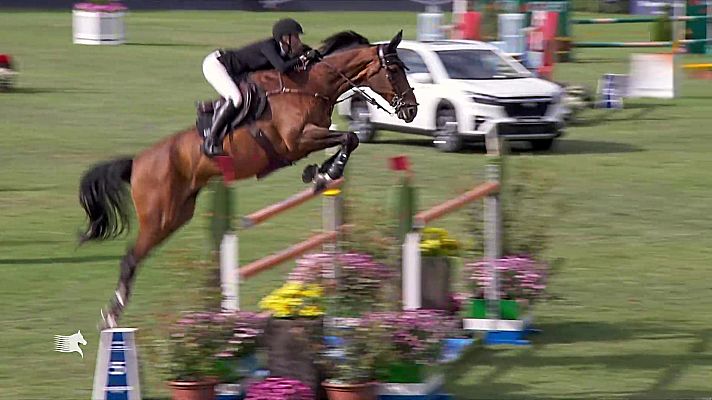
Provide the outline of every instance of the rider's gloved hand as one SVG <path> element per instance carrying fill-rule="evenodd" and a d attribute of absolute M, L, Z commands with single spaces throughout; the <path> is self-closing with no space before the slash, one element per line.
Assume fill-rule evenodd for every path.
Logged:
<path fill-rule="evenodd" d="M 317 50 L 313 49 L 311 49 L 304 54 L 305 58 L 310 61 L 320 60 L 322 57 L 322 56 Z"/>

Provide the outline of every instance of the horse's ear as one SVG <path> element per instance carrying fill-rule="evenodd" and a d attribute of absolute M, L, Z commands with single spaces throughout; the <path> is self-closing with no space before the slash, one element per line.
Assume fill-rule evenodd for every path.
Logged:
<path fill-rule="evenodd" d="M 402 39 L 402 35 L 403 31 L 401 29 L 391 40 L 388 46 L 388 50 L 390 54 L 396 52 L 397 48 L 400 43 Z"/>

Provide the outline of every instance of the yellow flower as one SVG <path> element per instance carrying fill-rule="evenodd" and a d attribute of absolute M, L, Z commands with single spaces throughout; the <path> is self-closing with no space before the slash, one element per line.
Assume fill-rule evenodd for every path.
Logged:
<path fill-rule="evenodd" d="M 432 235 L 447 236 L 448 234 L 447 230 L 440 228 L 428 227 L 423 230 L 424 235 Z"/>
<path fill-rule="evenodd" d="M 309 298 L 315 298 L 322 297 L 324 291 L 322 287 L 318 285 L 314 284 L 311 284 L 306 287 L 302 292 L 302 296 Z"/>
<path fill-rule="evenodd" d="M 286 318 L 291 316 L 291 314 L 289 311 L 285 310 L 274 310 L 273 313 L 274 317 L 279 318 Z"/>
<path fill-rule="evenodd" d="M 284 303 L 288 306 L 297 308 L 302 306 L 304 302 L 302 301 L 304 300 L 297 298 L 293 298 L 295 299 L 289 299 Z"/>
<path fill-rule="evenodd" d="M 324 314 L 323 310 L 317 306 L 312 305 L 304 307 L 300 310 L 299 314 L 300 316 L 311 317 L 319 316 Z"/>

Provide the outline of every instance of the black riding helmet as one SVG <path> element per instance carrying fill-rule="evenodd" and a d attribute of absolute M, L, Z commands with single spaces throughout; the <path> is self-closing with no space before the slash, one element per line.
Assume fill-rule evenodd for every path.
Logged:
<path fill-rule="evenodd" d="M 293 19 L 289 18 L 285 18 L 278 21 L 273 25 L 272 31 L 274 40 L 278 42 L 280 41 L 282 36 L 286 35 L 295 34 L 303 34 L 303 28 L 298 22 Z"/>

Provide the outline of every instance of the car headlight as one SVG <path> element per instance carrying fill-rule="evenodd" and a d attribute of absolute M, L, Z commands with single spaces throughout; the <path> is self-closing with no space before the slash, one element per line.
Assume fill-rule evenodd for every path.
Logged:
<path fill-rule="evenodd" d="M 551 99 L 551 103 L 554 104 L 558 104 L 560 103 L 562 99 L 563 91 L 559 90 L 552 94 Z"/>
<path fill-rule="evenodd" d="M 471 92 L 467 92 L 467 94 L 471 100 L 477 103 L 488 105 L 492 105 L 496 106 L 499 105 L 499 99 L 496 97 L 477 93 Z"/>

